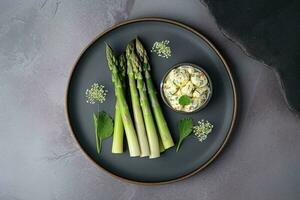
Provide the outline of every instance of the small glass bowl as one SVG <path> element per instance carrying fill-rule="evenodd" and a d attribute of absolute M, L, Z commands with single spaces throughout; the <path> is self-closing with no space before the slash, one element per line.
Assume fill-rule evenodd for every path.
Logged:
<path fill-rule="evenodd" d="M 195 64 L 189 63 L 179 63 L 170 68 L 165 74 L 160 84 L 160 92 L 163 100 L 166 105 L 174 111 L 176 112 L 183 113 L 194 113 L 199 111 L 205 108 L 209 102 L 211 98 L 213 91 L 212 82 L 209 76 L 206 71 L 202 68 Z M 189 112 L 181 110 L 177 110 L 172 107 L 169 103 L 167 98 L 164 93 L 163 88 L 163 86 L 165 82 L 165 80 L 169 73 L 174 69 L 183 66 L 190 66 L 194 68 L 199 71 L 203 72 L 207 78 L 208 80 L 208 85 L 210 89 L 210 91 L 206 100 L 205 103 L 195 110 Z"/>

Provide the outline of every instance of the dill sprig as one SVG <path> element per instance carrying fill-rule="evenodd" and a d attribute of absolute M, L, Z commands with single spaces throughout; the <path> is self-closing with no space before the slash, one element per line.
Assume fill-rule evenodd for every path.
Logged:
<path fill-rule="evenodd" d="M 165 40 L 163 41 L 156 41 L 153 45 L 152 50 L 151 48 L 151 52 L 155 53 L 159 56 L 165 58 L 169 58 L 171 55 L 171 48 L 167 45 L 171 42 L 169 40 Z"/>
<path fill-rule="evenodd" d="M 211 133 L 214 126 L 208 121 L 206 120 L 205 122 L 202 118 L 202 120 L 197 122 L 197 126 L 196 124 L 193 128 L 193 132 L 199 141 L 202 142 L 206 139 L 209 133 Z"/>
<path fill-rule="evenodd" d="M 95 104 L 96 102 L 103 103 L 105 101 L 107 93 L 108 92 L 103 85 L 99 85 L 98 83 L 93 83 L 90 88 L 86 90 L 85 94 L 86 98 L 86 102 L 91 104 Z"/>

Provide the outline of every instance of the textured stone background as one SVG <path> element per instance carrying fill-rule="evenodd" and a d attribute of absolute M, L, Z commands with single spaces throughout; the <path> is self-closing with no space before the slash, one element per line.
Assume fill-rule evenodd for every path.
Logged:
<path fill-rule="evenodd" d="M 299 198 L 300 172 L 300 134 L 300 121 L 286 106 L 274 73 L 262 64 L 246 56 L 243 51 L 219 31 L 213 18 L 205 5 L 195 0 L 138 0 L 134 1 L 106 0 L 99 1 L 65 0 L 8 0 L 0 2 L 0 138 L 0 200 L 62 200 L 69 199 L 76 200 L 87 199 L 115 200 L 166 199 L 180 200 L 185 199 L 195 200 L 240 199 L 286 199 L 295 200 Z M 75 61 L 81 51 L 99 32 L 124 19 L 143 16 L 157 16 L 166 17 L 184 22 L 198 29 L 210 38 L 223 53 L 228 60 L 238 80 L 241 104 L 238 124 L 225 151 L 208 168 L 191 178 L 173 184 L 153 187 L 134 185 L 118 181 L 99 169 L 84 156 L 69 133 L 64 113 L 64 95 L 68 77 Z"/>
<path fill-rule="evenodd" d="M 213 0 L 201 0 L 207 5 L 210 11 L 215 18 L 221 30 L 230 37 L 236 44 L 241 46 L 247 54 L 271 67 L 280 79 L 281 88 L 287 104 L 292 111 L 300 114 L 300 72 L 299 67 L 300 63 L 299 59 L 300 37 L 300 0 L 294 0 L 233 0 L 219 1 Z"/>

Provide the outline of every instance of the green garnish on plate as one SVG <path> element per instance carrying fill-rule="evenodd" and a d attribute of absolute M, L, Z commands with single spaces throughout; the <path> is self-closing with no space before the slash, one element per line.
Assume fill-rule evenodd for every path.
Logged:
<path fill-rule="evenodd" d="M 179 104 L 184 106 L 187 105 L 188 105 L 192 102 L 190 97 L 186 95 L 182 95 L 179 99 Z"/>
<path fill-rule="evenodd" d="M 181 120 L 180 120 L 178 124 L 178 126 L 180 137 L 177 147 L 176 151 L 178 152 L 179 149 L 181 144 L 185 138 L 191 134 L 193 130 L 193 122 L 191 118 L 185 118 Z"/>
<path fill-rule="evenodd" d="M 97 152 L 99 155 L 101 151 L 102 141 L 109 137 L 113 134 L 113 121 L 111 117 L 104 111 L 98 113 L 98 115 L 94 113 L 93 116 L 94 124 L 95 128 L 96 146 Z"/>

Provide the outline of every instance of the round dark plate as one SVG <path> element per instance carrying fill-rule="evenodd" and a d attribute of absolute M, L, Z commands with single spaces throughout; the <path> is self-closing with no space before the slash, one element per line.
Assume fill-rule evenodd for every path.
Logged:
<path fill-rule="evenodd" d="M 153 184 L 169 183 L 189 177 L 207 166 L 220 152 L 227 141 L 236 120 L 237 106 L 236 92 L 234 82 L 228 66 L 218 51 L 203 35 L 180 23 L 169 20 L 157 18 L 145 18 L 126 21 L 113 27 L 101 34 L 93 41 L 87 47 L 80 56 L 75 65 L 69 81 L 66 97 L 66 110 L 69 123 L 75 137 L 80 146 L 90 159 L 106 171 L 118 178 L 136 183 Z M 182 114 L 174 112 L 161 101 L 161 105 L 173 137 L 174 141 L 178 141 L 177 122 L 185 117 L 191 117 L 195 122 L 202 119 L 208 120 L 214 124 L 214 130 L 202 144 L 192 134 L 184 141 L 179 152 L 175 153 L 175 148 L 171 148 L 162 154 L 159 159 L 135 158 L 129 157 L 128 150 L 121 155 L 111 153 L 112 138 L 104 141 L 101 154 L 97 156 L 96 149 L 92 113 L 97 111 L 97 105 L 86 104 L 85 91 L 92 83 L 97 82 L 104 85 L 109 91 L 106 101 L 100 105 L 100 110 L 106 111 L 113 117 L 115 106 L 114 90 L 111 80 L 111 74 L 107 67 L 105 55 L 105 42 L 111 45 L 117 53 L 121 53 L 129 42 L 137 36 L 141 39 L 148 51 L 152 67 L 152 74 L 158 93 L 161 80 L 170 67 L 178 63 L 189 62 L 201 66 L 209 75 L 213 83 L 214 94 L 206 108 L 196 113 L 190 114 Z M 169 40 L 173 55 L 167 59 L 159 57 L 149 52 L 153 43 L 162 40 Z"/>

